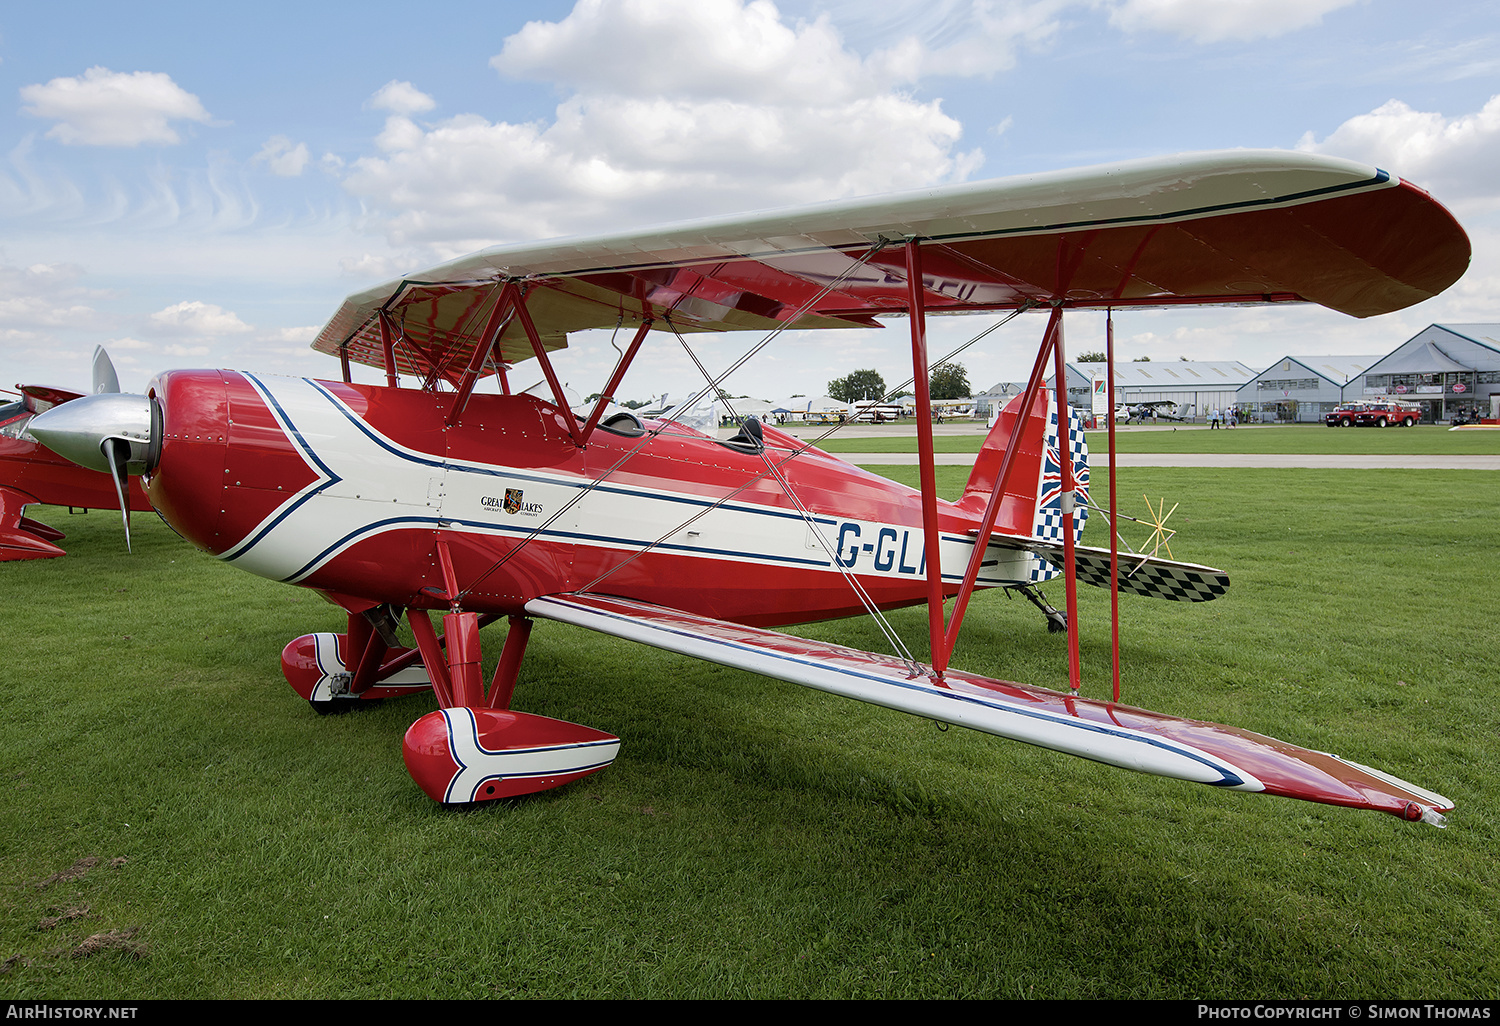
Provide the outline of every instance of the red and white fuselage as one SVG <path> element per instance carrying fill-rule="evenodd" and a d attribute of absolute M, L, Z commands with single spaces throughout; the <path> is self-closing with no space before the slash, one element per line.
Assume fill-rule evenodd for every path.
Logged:
<path fill-rule="evenodd" d="M 464 608 L 481 613 L 518 614 L 537 596 L 584 590 L 618 595 L 748 624 L 777 625 L 853 615 L 865 611 L 845 575 L 854 575 L 877 606 L 892 607 L 925 601 L 926 566 L 919 493 L 812 448 L 786 460 L 802 443 L 766 427 L 764 451 L 747 451 L 674 424 L 662 433 L 598 429 L 583 448 L 574 443 L 562 410 L 530 395 L 474 395 L 459 424 L 446 426 L 450 396 L 419 391 L 221 371 L 172 371 L 154 381 L 150 395 L 162 410 L 160 457 L 146 483 L 147 495 L 172 525 L 197 545 L 250 572 L 368 605 L 375 601 L 416 608 L 446 608 L 451 604 L 438 542 L 446 546 Z M 945 586 L 957 590 L 983 507 L 942 503 L 940 522 Z M 1039 560 L 1028 552 L 995 548 L 980 574 L 981 587 L 1034 581 Z M 1035 487 L 1008 501 L 996 530 L 1031 534 Z M 1036 452 L 1021 479 L 1038 480 Z"/>

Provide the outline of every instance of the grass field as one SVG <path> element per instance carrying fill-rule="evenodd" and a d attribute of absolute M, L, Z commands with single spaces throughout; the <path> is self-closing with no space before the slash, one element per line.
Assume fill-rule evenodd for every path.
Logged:
<path fill-rule="evenodd" d="M 434 806 L 405 775 L 399 739 L 431 699 L 411 698 L 347 716 L 318 718 L 281 681 L 277 653 L 293 635 L 342 627 L 342 614 L 310 593 L 254 578 L 194 552 L 151 516 L 134 517 L 135 555 L 125 555 L 113 515 L 38 514 L 69 532 L 65 559 L 0 565 L 6 661 L 0 697 L 1 989 L 10 997 L 789 997 L 1500 998 L 1495 690 L 1500 660 L 1493 633 L 1500 482 L 1493 473 L 1121 469 L 1121 492 L 1179 500 L 1177 557 L 1225 566 L 1235 581 L 1224 600 L 1195 607 L 1122 599 L 1126 702 L 1250 728 L 1368 763 L 1449 795 L 1460 806 L 1444 832 L 1380 816 L 1139 776 L 550 624 L 538 625 L 518 689 L 517 708 L 609 729 L 625 740 L 619 760 L 602 774 L 554 792 L 462 811 Z M 1055 688 L 1066 682 L 1064 647 L 1027 604 L 991 592 L 978 597 L 957 666 Z M 1107 595 L 1083 588 L 1085 693 L 1108 693 Z M 879 650 L 879 633 L 860 620 L 803 628 L 807 634 Z M 909 609 L 892 617 L 914 648 L 925 635 L 925 614 Z M 940 468 L 942 488 L 961 488 L 960 468 Z"/>
<path fill-rule="evenodd" d="M 1451 431 L 1446 426 L 1422 425 L 1411 428 L 1330 429 L 1320 425 L 1279 425 L 1213 430 L 1200 426 L 1185 426 L 1175 431 L 1121 427 L 1117 432 L 1117 451 L 1124 453 L 1187 453 L 1401 455 L 1480 455 L 1500 453 L 1500 431 Z M 827 451 L 845 454 L 867 452 L 916 452 L 916 441 L 909 428 L 904 432 L 893 428 L 890 436 L 841 438 L 838 434 L 818 445 Z M 977 453 L 986 434 L 978 424 L 972 434 L 937 436 L 933 442 L 936 453 Z M 1103 451 L 1107 446 L 1107 430 L 1094 430 L 1087 433 L 1089 447 Z"/>

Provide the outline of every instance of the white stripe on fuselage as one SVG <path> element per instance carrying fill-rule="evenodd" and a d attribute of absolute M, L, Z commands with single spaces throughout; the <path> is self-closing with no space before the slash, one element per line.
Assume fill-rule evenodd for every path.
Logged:
<path fill-rule="evenodd" d="M 408 448 L 375 430 L 328 390 L 310 379 L 276 379 L 274 385 L 245 373 L 315 477 L 220 558 L 265 577 L 296 583 L 357 542 L 394 530 L 436 528 L 521 540 L 533 533 L 547 542 L 634 551 L 656 542 L 670 525 L 682 524 L 712 506 L 714 501 L 691 493 L 606 483 L 557 517 L 557 513 L 593 482 L 577 476 L 450 459 Z M 728 501 L 668 537 L 656 550 L 691 557 L 774 564 L 836 574 L 830 550 L 845 569 L 864 576 L 925 578 L 922 528 L 816 514 L 813 529 L 797 511 Z M 1025 581 L 1031 554 L 993 547 L 979 583 L 992 586 Z M 968 538 L 943 535 L 944 579 L 959 580 L 973 543 Z"/>

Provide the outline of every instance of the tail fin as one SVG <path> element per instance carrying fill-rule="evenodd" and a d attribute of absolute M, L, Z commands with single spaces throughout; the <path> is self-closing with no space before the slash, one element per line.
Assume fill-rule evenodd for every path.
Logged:
<path fill-rule="evenodd" d="M 6 488 L 0 488 L 0 561 L 52 558 L 66 554 L 64 550 L 52 543 L 63 538 L 63 533 L 47 525 L 22 515 L 30 497 Z"/>
<path fill-rule="evenodd" d="M 1061 542 L 1068 517 L 1062 510 L 1062 490 L 1058 411 L 1052 390 L 1044 390 L 1035 397 L 1029 410 L 1022 412 L 1022 397 L 1016 397 L 1001 411 L 982 448 L 958 506 L 981 514 L 988 502 L 1012 434 L 1019 430 L 1021 434 L 995 531 Z M 1081 536 L 1088 515 L 1087 498 L 1089 479 L 1087 447 L 1080 418 L 1070 405 L 1068 409 L 1069 445 L 1077 500 L 1071 517 L 1075 543 Z M 1034 555 L 1030 578 L 1033 583 L 1055 577 L 1059 572 L 1045 561 Z"/>

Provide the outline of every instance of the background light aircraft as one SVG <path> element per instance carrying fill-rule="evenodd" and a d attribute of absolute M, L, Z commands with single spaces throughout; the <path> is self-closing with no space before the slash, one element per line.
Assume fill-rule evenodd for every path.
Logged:
<path fill-rule="evenodd" d="M 1156 400 L 1121 407 L 1116 410 L 1116 420 L 1129 424 L 1133 420 L 1142 422 L 1154 418 L 1178 422 L 1187 421 L 1188 417 L 1177 415 L 1178 404 L 1169 400 Z"/>
<path fill-rule="evenodd" d="M 0 561 L 49 558 L 66 554 L 56 543 L 66 537 L 62 531 L 23 515 L 26 506 L 37 503 L 85 509 L 118 509 L 123 505 L 132 511 L 148 512 L 152 509 L 138 481 L 122 477 L 114 481 L 108 472 L 86 469 L 61 457 L 36 441 L 27 428 L 34 416 L 57 405 L 80 398 L 84 393 L 43 385 L 18 385 L 20 400 L 0 405 Z M 96 348 L 93 364 L 93 393 L 119 392 L 118 378 L 105 350 Z"/>
<path fill-rule="evenodd" d="M 1061 172 L 580 239 L 496 247 L 348 297 L 313 344 L 343 362 L 343 381 L 273 379 L 235 371 L 167 371 L 141 396 L 97 396 L 52 410 L 32 430 L 87 466 L 144 475 L 151 503 L 188 540 L 249 572 L 316 589 L 349 612 L 346 632 L 296 638 L 283 652 L 283 671 L 298 692 L 323 709 L 430 686 L 440 705 L 408 730 L 403 751 L 412 777 L 437 801 L 470 802 L 553 787 L 608 765 L 621 742 L 603 731 L 511 710 L 511 700 L 534 619 L 552 619 L 1127 768 L 1220 786 L 1369 809 L 1440 823 L 1449 799 L 1368 768 L 1244 731 L 1079 697 L 1076 580 L 1180 602 L 1214 599 L 1228 583 L 1219 570 L 1120 552 L 1076 544 L 1089 501 L 1081 478 L 1082 434 L 1042 387 L 1049 360 L 1064 383 L 1064 310 L 1181 304 L 1315 302 L 1360 317 L 1396 310 L 1441 292 L 1465 271 L 1470 245 L 1451 215 L 1423 192 L 1373 167 L 1301 154 L 1232 151 Z M 915 491 L 874 476 L 751 419 L 724 442 L 674 423 L 609 412 L 611 397 L 651 328 L 679 334 L 760 328 L 769 334 L 740 363 L 785 329 L 872 327 L 890 313 L 904 314 L 910 329 L 922 486 Z M 935 491 L 925 314 L 1048 310 L 1047 327 L 1025 391 L 998 418 L 961 499 L 945 503 Z M 952 669 L 949 661 L 974 588 L 1019 585 L 1060 568 L 1067 592 L 1071 694 L 1023 686 Z M 927 602 L 929 661 L 921 662 L 890 632 L 891 656 L 787 637 L 766 628 Z M 587 416 L 574 415 L 548 357 L 576 329 L 625 326 L 635 335 Z M 510 628 L 489 689 L 480 678 L 479 626 L 505 616 Z M 553 396 L 510 395 L 508 367 L 536 358 Z M 384 368 L 384 387 L 352 384 L 351 361 Z M 404 614 L 417 642 L 407 651 L 394 632 Z M 474 392 L 486 374 L 498 376 L 501 395 Z M 441 638 L 430 618 L 445 610 Z"/>

